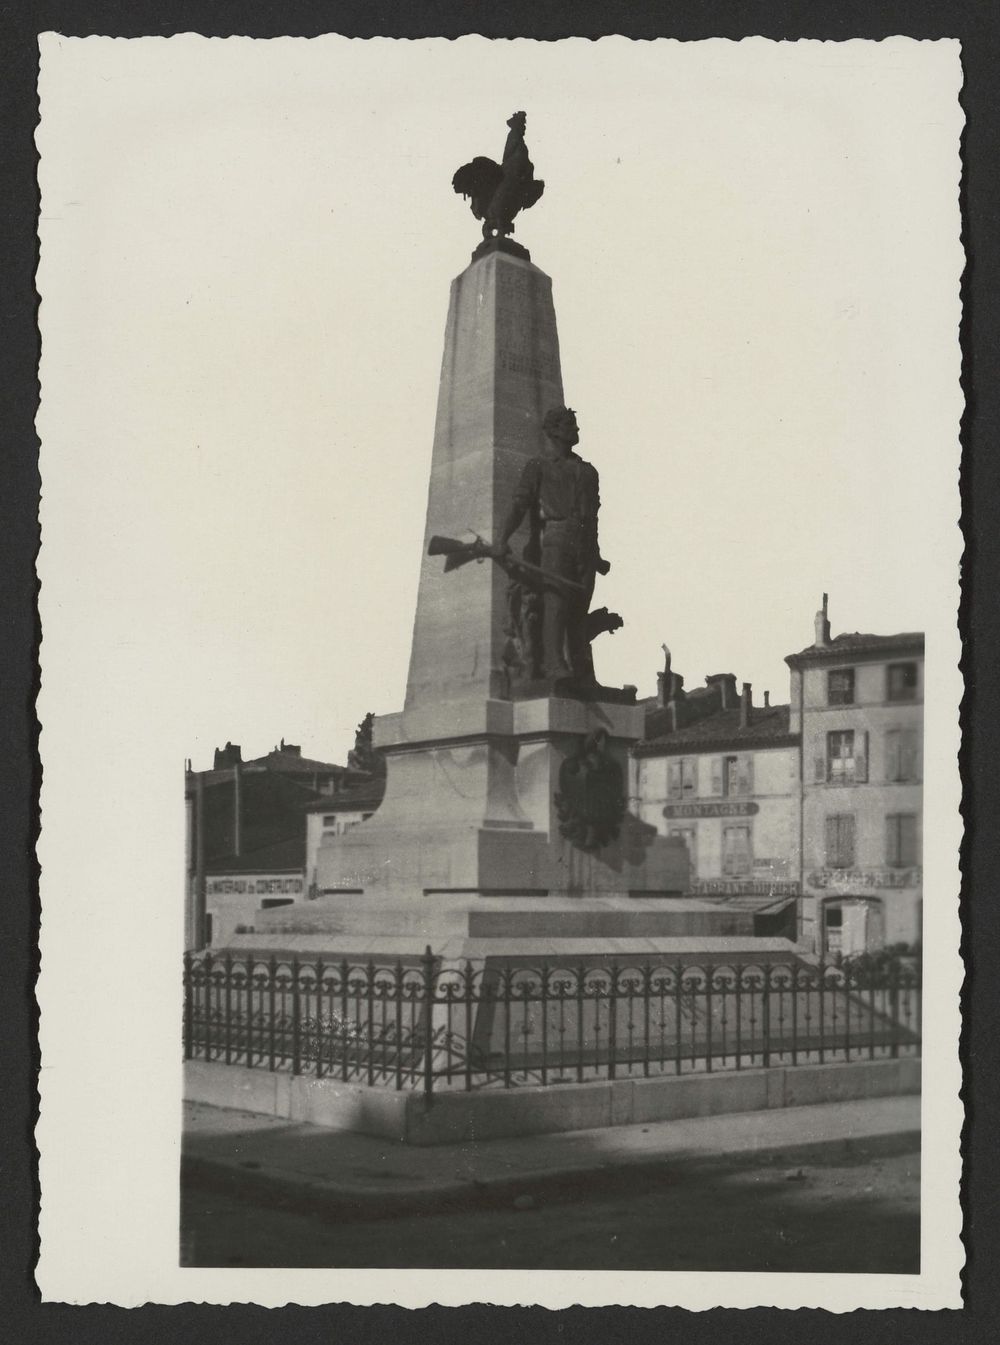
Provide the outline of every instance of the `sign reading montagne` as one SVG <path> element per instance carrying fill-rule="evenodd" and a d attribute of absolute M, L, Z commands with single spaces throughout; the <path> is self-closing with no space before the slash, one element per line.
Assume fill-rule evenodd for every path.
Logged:
<path fill-rule="evenodd" d="M 751 801 L 728 801 L 668 804 L 663 807 L 663 816 L 670 818 L 714 818 L 752 816 L 759 812 L 759 804 Z"/>

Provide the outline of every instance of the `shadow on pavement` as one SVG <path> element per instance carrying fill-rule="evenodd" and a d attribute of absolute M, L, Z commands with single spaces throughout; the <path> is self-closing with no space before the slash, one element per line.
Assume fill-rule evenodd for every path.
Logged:
<path fill-rule="evenodd" d="M 428 1178 L 392 1161 L 400 1147 L 330 1130 L 296 1142 L 294 1173 L 285 1159 L 285 1175 L 267 1171 L 261 1130 L 198 1136 L 197 1155 L 187 1152 L 183 1168 L 181 1264 L 190 1266 L 600 1269 L 908 1273 L 919 1271 L 919 1152 L 913 1134 L 787 1146 L 780 1150 L 721 1158 L 679 1155 L 620 1166 L 602 1154 L 591 1170 L 574 1173 L 511 1173 L 509 1180 L 477 1179 L 475 1145 L 427 1154 Z M 346 1186 L 352 1174 L 365 1189 L 354 1197 Z M 443 1165 L 451 1165 L 451 1186 L 442 1191 Z M 342 1179 L 324 1190 L 321 1183 L 334 1172 Z M 283 1129 L 271 1123 L 266 1133 L 271 1142 Z M 371 1189 L 383 1181 L 388 1189 L 382 1199 Z M 230 1159 L 227 1169 L 212 1161 L 213 1155 Z"/>

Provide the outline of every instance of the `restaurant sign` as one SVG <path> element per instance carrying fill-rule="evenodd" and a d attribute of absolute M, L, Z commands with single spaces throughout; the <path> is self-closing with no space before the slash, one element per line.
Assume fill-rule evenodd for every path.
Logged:
<path fill-rule="evenodd" d="M 798 883 L 786 880 L 724 879 L 699 879 L 693 881 L 689 889 L 692 894 L 701 895 L 710 895 L 778 897 L 795 896 L 799 893 Z"/>
<path fill-rule="evenodd" d="M 815 888 L 845 892 L 859 890 L 913 888 L 920 885 L 923 871 L 918 867 L 911 868 L 853 869 L 825 868 L 812 871 L 807 878 L 808 885 Z"/>
<path fill-rule="evenodd" d="M 663 815 L 668 818 L 722 818 L 751 816 L 759 813 L 759 804 L 751 801 L 732 801 L 667 804 L 663 809 Z"/>

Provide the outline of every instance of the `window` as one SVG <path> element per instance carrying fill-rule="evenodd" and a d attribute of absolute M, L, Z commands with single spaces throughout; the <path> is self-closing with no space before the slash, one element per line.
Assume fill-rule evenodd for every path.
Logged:
<path fill-rule="evenodd" d="M 752 852 L 749 826 L 733 826 L 723 828 L 723 846 L 722 867 L 724 875 L 733 877 L 748 876 L 752 869 Z"/>
<path fill-rule="evenodd" d="M 826 867 L 835 868 L 851 868 L 855 862 L 855 819 L 853 814 L 836 814 L 827 817 L 825 823 L 825 859 Z"/>
<path fill-rule="evenodd" d="M 750 756 L 735 756 L 733 757 L 723 757 L 723 794 L 727 795 L 736 794 L 752 794 L 754 790 L 754 759 Z"/>
<path fill-rule="evenodd" d="M 918 863 L 917 820 L 916 814 L 896 814 L 886 816 L 886 862 L 891 867 L 909 867 Z"/>
<path fill-rule="evenodd" d="M 867 731 L 837 730 L 828 733 L 826 740 L 826 757 L 816 757 L 815 768 L 815 782 L 827 782 L 833 784 L 851 784 L 867 781 L 867 744 L 868 736 Z"/>
<path fill-rule="evenodd" d="M 855 735 L 853 730 L 829 732 L 827 736 L 827 779 L 831 781 L 853 781 L 855 768 L 855 748 L 854 741 Z"/>
<path fill-rule="evenodd" d="M 886 780 L 890 782 L 914 782 L 920 780 L 919 741 L 917 729 L 893 729 L 886 732 Z"/>
<path fill-rule="evenodd" d="M 918 683 L 917 665 L 914 661 L 888 665 L 887 672 L 887 700 L 892 701 L 910 701 L 916 699 Z"/>
<path fill-rule="evenodd" d="M 697 759 L 678 758 L 668 761 L 668 768 L 667 790 L 669 799 L 678 800 L 695 796 L 697 792 L 696 777 Z"/>
<path fill-rule="evenodd" d="M 853 668 L 832 670 L 827 674 L 827 700 L 830 705 L 854 703 L 855 673 Z"/>

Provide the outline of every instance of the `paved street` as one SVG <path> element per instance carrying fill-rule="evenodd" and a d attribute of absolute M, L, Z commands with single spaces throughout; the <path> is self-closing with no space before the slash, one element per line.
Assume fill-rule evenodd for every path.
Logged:
<path fill-rule="evenodd" d="M 260 1189 L 241 1192 L 238 1185 L 189 1179 L 182 1201 L 182 1261 L 188 1265 L 216 1266 L 518 1268 L 915 1273 L 919 1268 L 919 1155 L 915 1152 L 893 1153 L 859 1143 L 848 1153 L 836 1150 L 800 1165 L 773 1154 L 741 1155 L 730 1162 L 703 1162 L 586 1174 L 534 1196 L 483 1191 L 483 1208 L 454 1208 L 390 1218 L 352 1217 L 351 1210 L 308 1212 L 294 1195 Z"/>

